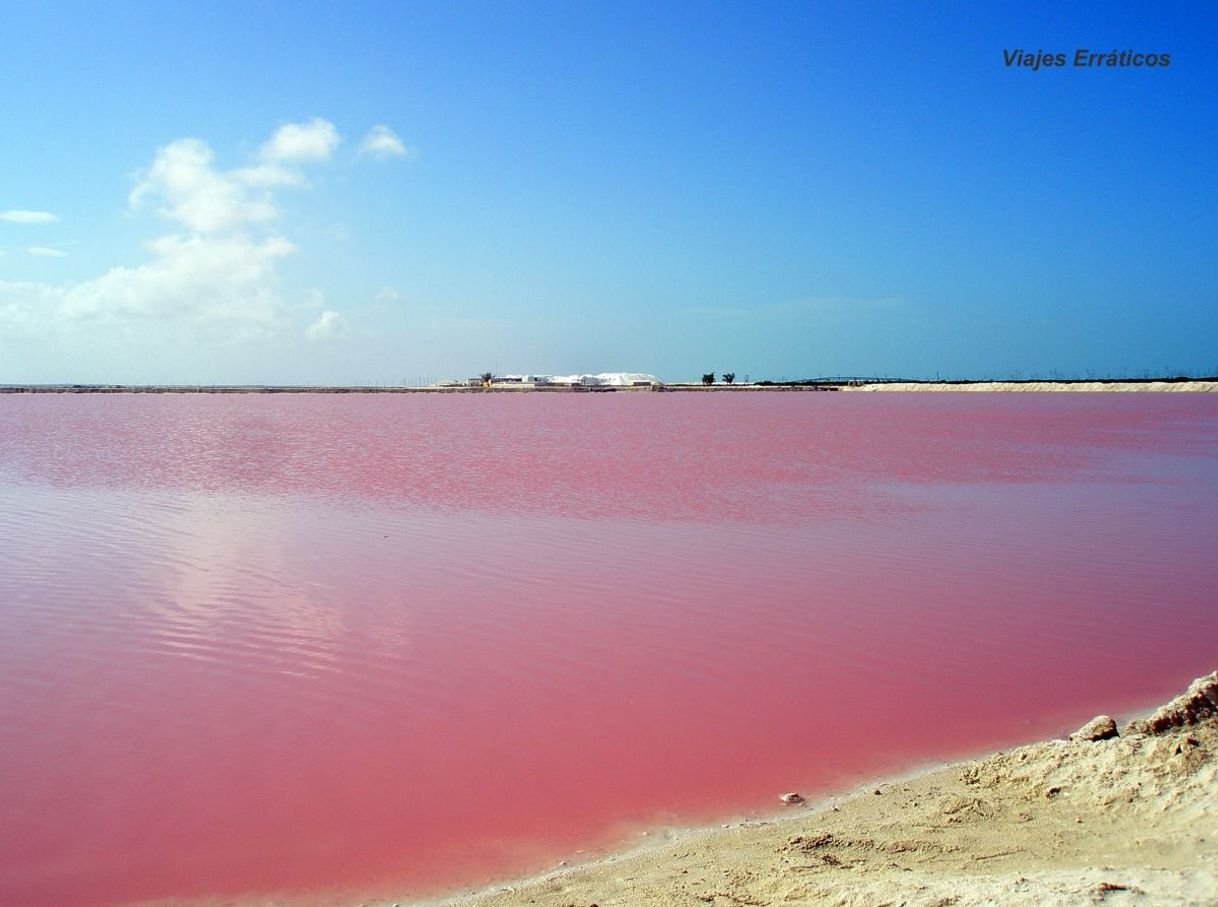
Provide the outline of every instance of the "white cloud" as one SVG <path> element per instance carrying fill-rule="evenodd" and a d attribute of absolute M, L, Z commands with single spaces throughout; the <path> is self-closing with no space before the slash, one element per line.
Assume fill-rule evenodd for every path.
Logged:
<path fill-rule="evenodd" d="M 267 189 L 286 186 L 294 186 L 302 184 L 305 180 L 299 170 L 293 170 L 279 164 L 269 163 L 264 163 L 254 166 L 242 168 L 231 171 L 229 175 L 235 182 L 246 187 Z"/>
<path fill-rule="evenodd" d="M 128 199 L 132 207 L 149 207 L 175 225 L 173 230 L 146 243 L 144 260 L 132 266 L 115 267 L 91 279 L 59 284 L 0 282 L 0 335 L 58 336 L 130 336 L 153 344 L 174 335 L 189 340 L 247 340 L 270 336 L 290 324 L 293 306 L 298 313 L 312 309 L 317 319 L 304 330 L 307 339 L 317 341 L 338 337 L 351 329 L 345 316 L 326 308 L 325 295 L 314 289 L 289 306 L 279 292 L 282 262 L 296 251 L 294 245 L 271 226 L 279 215 L 275 194 L 284 188 L 305 186 L 304 165 L 328 160 L 341 139 L 333 124 L 318 118 L 307 122 L 281 125 L 243 167 L 218 169 L 214 150 L 201 138 L 180 138 L 157 149 L 148 167 L 137 176 Z M 46 212 L 14 211 L 0 212 L 0 220 L 15 223 L 48 223 L 57 219 Z M 61 256 L 66 253 L 49 245 L 27 248 L 30 255 Z"/>
<path fill-rule="evenodd" d="M 206 142 L 193 138 L 184 138 L 158 149 L 151 167 L 138 180 L 129 197 L 130 204 L 136 208 L 149 198 L 161 201 L 159 213 L 199 233 L 228 230 L 242 225 L 270 220 L 278 214 L 268 194 L 253 196 L 239 171 L 228 173 L 219 172 L 213 167 L 214 154 Z"/>
<path fill-rule="evenodd" d="M 317 341 L 331 339 L 346 333 L 349 329 L 349 324 L 343 315 L 330 309 L 321 314 L 319 318 L 306 329 L 306 338 L 311 341 Z"/>
<path fill-rule="evenodd" d="M 147 263 L 133 268 L 117 267 L 99 277 L 74 285 L 63 293 L 60 314 L 67 321 L 100 320 L 158 319 L 186 321 L 246 338 L 269 333 L 282 321 L 281 306 L 274 290 L 276 261 L 294 251 L 293 245 L 281 237 L 270 237 L 258 243 L 244 235 L 225 237 L 168 235 L 147 244 L 154 257 Z"/>
<path fill-rule="evenodd" d="M 305 123 L 281 125 L 262 147 L 255 162 L 247 166 L 225 171 L 215 168 L 215 154 L 207 143 L 197 138 L 178 139 L 159 149 L 151 166 L 138 179 L 129 196 L 130 206 L 137 207 L 148 201 L 155 202 L 161 215 L 197 232 L 222 232 L 275 219 L 279 215 L 270 190 L 304 184 L 304 175 L 296 165 L 323 162 L 329 159 L 339 137 L 334 125 L 320 118 Z"/>
<path fill-rule="evenodd" d="M 0 330 L 5 333 L 32 334 L 39 333 L 48 316 L 58 302 L 58 293 L 56 289 L 40 283 L 24 282 L 8 282 L 0 281 Z"/>
<path fill-rule="evenodd" d="M 323 162 L 329 160 L 341 138 L 334 124 L 319 117 L 305 123 L 288 123 L 279 127 L 268 141 L 261 147 L 260 156 L 266 162 Z"/>
<path fill-rule="evenodd" d="M 14 209 L 0 212 L 0 222 L 6 222 L 20 224 L 43 224 L 57 222 L 59 217 L 48 212 Z"/>
<path fill-rule="evenodd" d="M 37 246 L 32 246 L 26 250 L 28 255 L 39 257 L 65 257 L 67 253 L 57 248 Z"/>
<path fill-rule="evenodd" d="M 147 243 L 152 259 L 136 267 L 116 267 L 93 279 L 60 285 L 0 282 L 0 330 L 18 331 L 93 330 L 107 326 L 128 329 L 141 325 L 152 328 L 158 336 L 186 329 L 199 338 L 247 340 L 268 336 L 287 322 L 277 291 L 276 263 L 295 250 L 285 238 L 270 237 L 258 242 L 244 235 L 226 237 L 169 235 Z"/>
<path fill-rule="evenodd" d="M 271 334 L 286 321 L 277 291 L 279 261 L 296 251 L 291 242 L 278 235 L 251 236 L 248 231 L 278 217 L 271 189 L 302 184 L 301 172 L 269 158 L 265 150 L 286 134 L 285 147 L 292 145 L 294 130 L 310 132 L 310 124 L 279 127 L 254 165 L 226 171 L 216 169 L 213 150 L 199 138 L 182 138 L 159 149 L 150 168 L 139 178 L 129 197 L 133 207 L 150 200 L 159 203 L 158 213 L 192 231 L 188 235 L 170 234 L 147 243 L 152 259 L 138 267 L 117 267 L 98 277 L 65 290 L 59 315 L 69 323 L 87 320 L 121 321 L 154 319 L 187 322 L 210 332 L 243 339 Z"/>
<path fill-rule="evenodd" d="M 379 302 L 396 302 L 401 300 L 401 296 L 393 287 L 383 287 L 376 295 L 375 299 Z"/>
<path fill-rule="evenodd" d="M 361 142 L 359 150 L 360 155 L 368 155 L 381 159 L 392 157 L 417 157 L 417 150 L 407 147 L 399 136 L 387 126 L 382 124 L 372 127 Z"/>

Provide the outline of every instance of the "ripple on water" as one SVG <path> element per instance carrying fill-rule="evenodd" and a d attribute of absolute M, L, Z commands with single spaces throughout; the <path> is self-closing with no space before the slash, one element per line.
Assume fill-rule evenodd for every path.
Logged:
<path fill-rule="evenodd" d="M 351 885 L 416 890 L 525 869 L 575 848 L 604 842 L 629 822 L 688 820 L 770 806 L 776 790 L 818 790 L 873 772 L 1057 729 L 1047 723 L 1156 696 L 1213 667 L 1218 571 L 1208 542 L 1218 534 L 1218 401 L 1180 396 L 783 395 L 464 396 L 460 397 L 0 397 L 0 798 L 0 903 L 116 904 L 160 896 Z"/>

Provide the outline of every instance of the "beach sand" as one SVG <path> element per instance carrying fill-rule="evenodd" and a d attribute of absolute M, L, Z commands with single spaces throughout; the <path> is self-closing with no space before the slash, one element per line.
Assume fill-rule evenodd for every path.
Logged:
<path fill-rule="evenodd" d="M 851 392 L 908 392 L 913 391 L 932 392 L 1218 392 L 1218 381 L 1213 381 L 1083 382 L 1056 382 L 1050 381 L 1004 382 L 993 382 L 951 383 L 924 383 L 902 382 L 865 384 L 860 386 L 842 386 L 839 390 Z"/>
<path fill-rule="evenodd" d="M 847 797 L 791 808 L 774 819 L 744 821 L 717 828 L 656 833 L 652 843 L 632 851 L 477 892 L 419 903 L 460 907 L 578 907 L 627 905 L 739 907 L 743 905 L 833 905 L 1128 904 L 1218 904 L 1218 673 L 1196 680 L 1186 692 L 1145 719 L 1134 720 L 1109 739 L 1085 739 L 1095 733 L 1034 744 L 865 788 Z M 871 729 L 882 733 L 882 718 Z"/>

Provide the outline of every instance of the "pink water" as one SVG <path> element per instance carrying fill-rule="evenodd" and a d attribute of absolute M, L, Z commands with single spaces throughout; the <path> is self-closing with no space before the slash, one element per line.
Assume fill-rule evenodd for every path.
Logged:
<path fill-rule="evenodd" d="M 145 899 L 299 890 L 331 903 L 341 890 L 410 896 L 537 869 L 581 849 L 612 846 L 654 823 L 702 821 L 774 808 L 778 792 L 843 790 L 867 776 L 1064 730 L 1095 713 L 1150 704 L 1218 665 L 1218 395 L 794 395 L 6 396 L 0 405 L 0 904 L 118 905 Z"/>

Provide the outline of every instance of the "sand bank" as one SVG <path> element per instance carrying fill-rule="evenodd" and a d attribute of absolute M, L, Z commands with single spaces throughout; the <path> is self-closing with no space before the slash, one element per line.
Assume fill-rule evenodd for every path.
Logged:
<path fill-rule="evenodd" d="M 776 819 L 740 822 L 720 828 L 671 832 L 645 848 L 474 893 L 426 902 L 464 907 L 578 907 L 627 905 L 739 907 L 743 905 L 930 905 L 1130 903 L 1157 904 L 1218 904 L 1218 672 L 1195 681 L 1184 695 L 1106 739 L 1085 739 L 1117 731 L 1114 724 L 1071 739 L 1042 742 L 863 789 L 848 797 L 791 809 Z"/>
<path fill-rule="evenodd" d="M 1035 381 L 1021 382 L 996 382 L 930 383 L 901 382 L 866 384 L 859 386 L 841 386 L 841 390 L 851 392 L 908 392 L 913 391 L 930 392 L 1218 392 L 1218 381 L 1074 382 Z"/>

